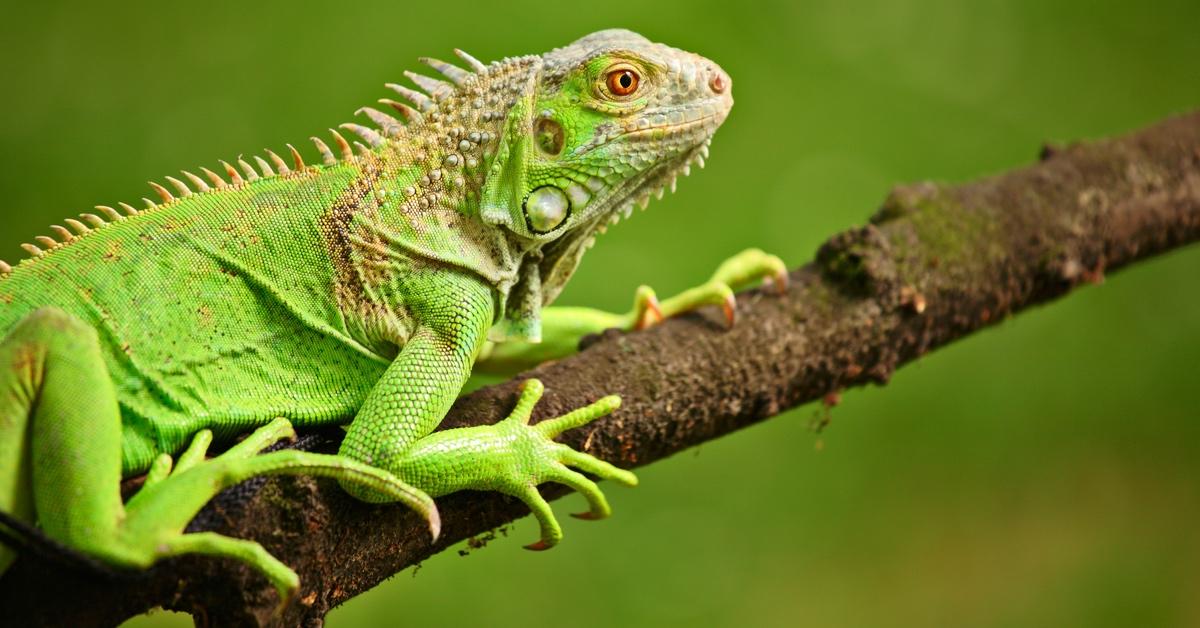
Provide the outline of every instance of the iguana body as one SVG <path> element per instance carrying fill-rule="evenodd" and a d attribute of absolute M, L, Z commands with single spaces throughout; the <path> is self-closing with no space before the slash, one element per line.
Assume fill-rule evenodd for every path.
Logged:
<path fill-rule="evenodd" d="M 409 74 L 426 93 L 395 87 L 412 105 L 389 101 L 406 122 L 365 109 L 381 130 L 343 124 L 366 141 L 355 152 L 335 133 L 341 159 L 318 140 L 326 165 L 304 166 L 297 152 L 291 167 L 276 156 L 202 179 L 188 173 L 145 210 L 106 208 L 26 247 L 34 256 L 14 268 L 0 265 L 0 510 L 39 524 L 49 536 L 116 565 L 143 567 L 164 556 L 192 552 L 237 556 L 263 571 L 285 595 L 296 588 L 296 575 L 254 543 L 210 534 L 181 534 L 186 523 L 216 491 L 248 477 L 271 472 L 336 476 L 351 493 L 369 501 L 401 501 L 425 514 L 437 534 L 435 496 L 467 488 L 505 491 L 528 502 L 543 527 L 537 549 L 555 545 L 562 533 L 535 486 L 553 480 L 583 491 L 596 518 L 608 515 L 608 506 L 594 483 L 566 466 L 632 485 L 632 474 L 551 441 L 554 435 L 612 412 L 620 401 L 611 396 L 553 421 L 526 425 L 541 385 L 530 379 L 511 418 L 497 425 L 435 432 L 482 352 L 497 367 L 513 369 L 571 351 L 580 335 L 612 326 L 641 327 L 658 311 L 667 314 L 733 298 L 729 286 L 780 272 L 779 260 L 752 251 L 723 269 L 714 282 L 657 308 L 652 293 L 641 291 L 633 312 L 620 316 L 579 309 L 543 309 L 558 294 L 597 232 L 701 159 L 732 103 L 728 77 L 714 63 L 622 31 L 603 31 L 550 53 L 483 64 L 460 52 L 471 71 L 428 59 L 451 83 Z M 349 423 L 339 456 L 288 451 L 254 455 L 298 426 Z M 148 472 L 146 487 L 123 506 L 118 489 L 120 478 Z M 229 442 L 251 434 L 220 457 L 203 459 L 209 440 Z"/>

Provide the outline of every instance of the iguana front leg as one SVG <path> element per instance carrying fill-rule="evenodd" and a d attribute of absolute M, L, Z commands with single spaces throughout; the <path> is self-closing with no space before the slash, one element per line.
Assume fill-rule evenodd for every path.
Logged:
<path fill-rule="evenodd" d="M 476 372 L 481 373 L 509 375 L 525 370 L 543 362 L 575 353 L 582 337 L 612 328 L 630 331 L 646 328 L 673 316 L 709 305 L 721 306 L 729 325 L 734 323 L 736 300 L 735 293 L 766 279 L 782 291 L 787 286 L 787 270 L 781 259 L 757 249 L 748 249 L 722 262 L 708 281 L 660 302 L 652 289 L 644 285 L 636 289 L 633 307 L 628 312 L 619 314 L 583 307 L 549 307 L 542 311 L 543 340 L 539 343 L 507 342 L 487 346 L 477 363 Z"/>
<path fill-rule="evenodd" d="M 563 533 L 536 486 L 549 481 L 565 484 L 581 492 L 592 506 L 585 518 L 603 518 L 609 514 L 608 504 L 594 483 L 568 466 L 631 486 L 637 483 L 633 474 L 552 440 L 561 433 L 611 413 L 620 402 L 612 395 L 561 417 L 530 426 L 529 415 L 542 391 L 540 382 L 528 379 L 515 409 L 508 418 L 497 424 L 432 432 L 445 416 L 469 376 L 478 350 L 494 318 L 491 288 L 460 277 L 443 275 L 430 282 L 410 277 L 406 305 L 419 316 L 420 325 L 410 337 L 351 423 L 339 453 L 386 470 L 435 497 L 467 489 L 500 491 L 523 500 L 531 509 L 541 525 L 541 539 L 528 548 L 545 549 L 558 543 Z M 345 484 L 346 491 L 368 502 L 391 501 L 392 497 L 354 484 Z"/>

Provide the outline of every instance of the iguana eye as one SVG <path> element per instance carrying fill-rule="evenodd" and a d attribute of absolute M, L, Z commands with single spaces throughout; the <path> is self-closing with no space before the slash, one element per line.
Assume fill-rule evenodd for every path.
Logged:
<path fill-rule="evenodd" d="M 565 220 L 570 208 L 570 203 L 565 193 L 556 186 L 543 186 L 534 190 L 525 200 L 524 209 L 528 225 L 533 232 L 541 234 L 551 231 L 557 227 Z"/>
<path fill-rule="evenodd" d="M 640 82 L 640 76 L 634 70 L 627 68 L 623 68 L 610 71 L 607 76 L 607 86 L 610 92 L 614 95 L 622 97 L 632 95 L 637 89 Z"/>

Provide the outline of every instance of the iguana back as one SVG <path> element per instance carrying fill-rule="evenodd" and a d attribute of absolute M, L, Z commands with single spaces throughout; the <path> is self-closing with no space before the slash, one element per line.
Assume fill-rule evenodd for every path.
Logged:
<path fill-rule="evenodd" d="M 35 308 L 52 305 L 72 313 L 98 330 L 110 376 L 116 385 L 126 431 L 125 444 L 126 472 L 143 471 L 158 452 L 175 453 L 197 429 L 212 428 L 218 437 L 235 435 L 280 415 L 302 424 L 348 418 L 387 365 L 386 348 L 368 346 L 366 337 L 341 312 L 335 295 L 334 264 L 322 224 L 329 220 L 330 208 L 351 189 L 361 172 L 353 162 L 327 167 L 312 167 L 174 200 L 101 226 L 94 220 L 90 230 L 24 263 L 0 282 L 0 335 Z"/>

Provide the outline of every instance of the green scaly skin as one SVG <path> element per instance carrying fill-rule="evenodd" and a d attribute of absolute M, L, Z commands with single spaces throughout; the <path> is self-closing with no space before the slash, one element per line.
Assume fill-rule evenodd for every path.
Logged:
<path fill-rule="evenodd" d="M 733 289 L 765 277 L 784 278 L 781 261 L 752 249 L 724 264 L 710 282 L 660 304 L 648 288 L 639 289 L 632 312 L 618 315 L 580 308 L 548 308 L 598 234 L 706 157 L 710 138 L 732 107 L 729 77 L 712 61 L 619 30 L 599 32 L 544 55 L 512 58 L 486 65 L 456 50 L 468 69 L 425 59 L 450 82 L 408 74 L 421 91 L 392 85 L 410 104 L 385 100 L 405 121 L 364 108 L 379 129 L 343 124 L 364 140 L 356 152 L 335 132 L 341 160 L 319 139 L 324 166 L 304 166 L 298 153 L 290 167 L 276 155 L 202 178 L 186 172 L 144 210 L 99 208 L 25 247 L 33 256 L 15 267 L 0 265 L 0 510 L 39 525 L 48 536 L 116 566 L 143 568 L 166 556 L 195 553 L 236 557 L 263 572 L 286 600 L 297 590 L 298 576 L 255 543 L 209 533 L 183 534 L 185 525 L 215 492 L 263 473 L 334 476 L 351 494 L 371 502 L 399 501 L 425 515 L 436 538 L 439 525 L 433 497 L 464 489 L 498 490 L 524 500 L 541 524 L 541 539 L 530 548 L 546 549 L 561 540 L 561 528 L 535 487 L 544 482 L 562 482 L 586 496 L 590 518 L 607 517 L 611 509 L 595 483 L 574 469 L 633 486 L 633 474 L 553 441 L 557 435 L 615 411 L 620 399 L 610 396 L 549 422 L 527 424 L 542 384 L 528 379 L 512 416 L 496 425 L 435 432 L 476 363 L 494 372 L 512 372 L 574 351 L 580 336 L 612 327 L 635 329 L 704 304 L 723 304 L 732 323 Z M 302 426 L 349 424 L 338 456 L 289 451 L 255 454 Z M 147 473 L 145 486 L 124 505 L 118 492 L 121 478 Z M 232 442 L 246 437 L 218 457 L 204 458 L 210 442 Z M 0 570 L 11 562 L 12 552 L 0 551 Z"/>

